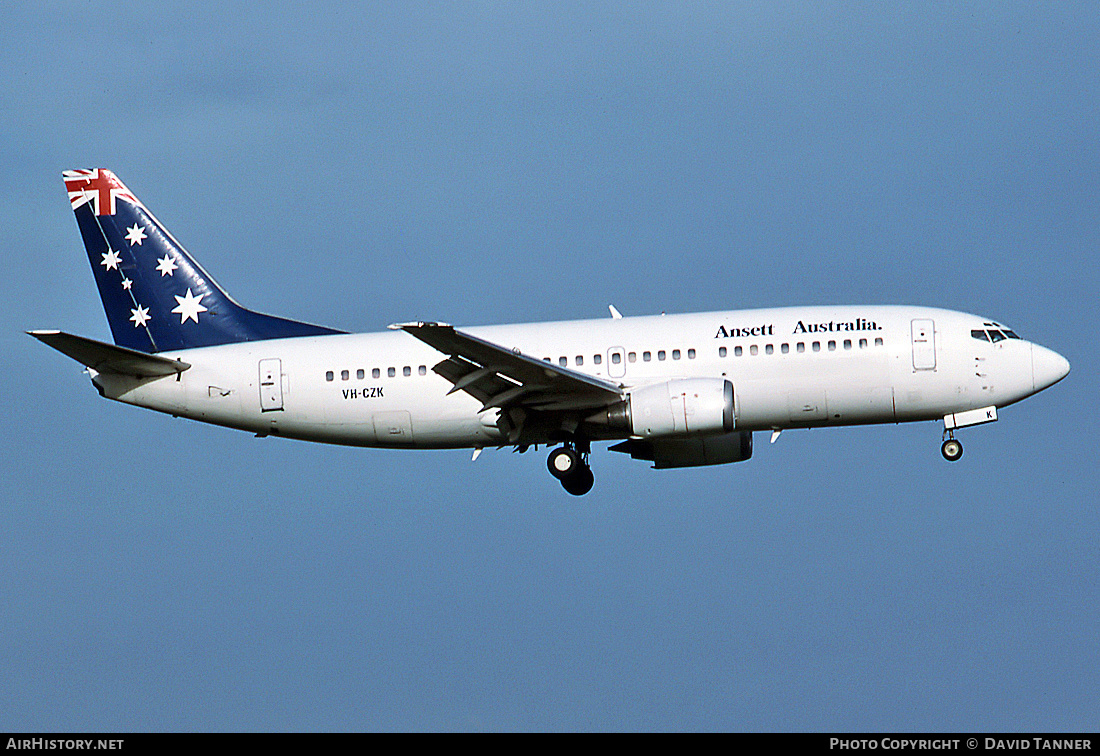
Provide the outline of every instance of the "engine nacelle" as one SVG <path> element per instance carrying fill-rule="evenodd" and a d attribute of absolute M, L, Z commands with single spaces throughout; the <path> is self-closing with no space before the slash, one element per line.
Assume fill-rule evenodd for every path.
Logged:
<path fill-rule="evenodd" d="M 727 434 L 684 438 L 669 438 L 640 440 L 632 439 L 610 447 L 611 450 L 630 454 L 632 458 L 654 461 L 654 468 L 661 469 L 723 464 L 746 460 L 752 457 L 752 432 L 741 431 Z"/>
<path fill-rule="evenodd" d="M 652 438 L 720 434 L 733 432 L 735 422 L 733 385 L 730 381 L 719 378 L 696 378 L 692 379 L 678 379 L 631 390 L 624 401 L 588 419 L 639 438 Z"/>

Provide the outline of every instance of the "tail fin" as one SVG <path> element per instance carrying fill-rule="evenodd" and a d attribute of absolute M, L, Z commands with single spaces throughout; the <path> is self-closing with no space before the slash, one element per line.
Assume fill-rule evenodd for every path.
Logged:
<path fill-rule="evenodd" d="M 339 333 L 332 329 L 262 314 L 244 308 L 233 301 L 111 171 L 103 169 L 65 171 L 63 176 L 116 345 L 150 353 L 256 340 Z"/>

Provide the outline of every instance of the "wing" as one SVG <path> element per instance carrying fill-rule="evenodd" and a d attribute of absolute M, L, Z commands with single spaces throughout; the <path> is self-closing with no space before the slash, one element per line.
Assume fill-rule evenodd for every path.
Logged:
<path fill-rule="evenodd" d="M 434 366 L 432 370 L 454 384 L 450 392 L 463 391 L 482 402 L 482 411 L 498 407 L 503 411 L 518 409 L 540 413 L 596 410 L 621 400 L 623 396 L 623 390 L 613 383 L 522 354 L 518 348 L 510 349 L 462 332 L 447 324 L 418 322 L 390 325 L 390 329 L 406 331 L 449 357 Z"/>

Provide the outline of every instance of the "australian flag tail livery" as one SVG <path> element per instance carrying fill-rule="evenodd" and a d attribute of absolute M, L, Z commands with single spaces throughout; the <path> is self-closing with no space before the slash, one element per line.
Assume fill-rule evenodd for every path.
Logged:
<path fill-rule="evenodd" d="M 63 176 L 116 345 L 149 353 L 268 339 L 342 333 L 328 328 L 262 314 L 243 308 L 231 299 L 117 177 L 109 169 L 65 170 Z"/>

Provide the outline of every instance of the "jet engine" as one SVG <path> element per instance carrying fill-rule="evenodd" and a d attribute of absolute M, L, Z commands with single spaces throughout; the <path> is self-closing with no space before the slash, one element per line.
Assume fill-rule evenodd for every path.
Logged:
<path fill-rule="evenodd" d="M 645 439 L 632 439 L 610 447 L 611 450 L 630 454 L 632 458 L 654 461 L 653 467 L 659 469 L 723 464 L 747 460 L 752 457 L 752 432 L 741 431 L 728 434 L 683 438 Z"/>
<path fill-rule="evenodd" d="M 624 431 L 638 439 L 723 434 L 732 432 L 735 424 L 733 386 L 730 381 L 718 378 L 696 378 L 692 379 L 678 379 L 633 389 L 628 394 L 626 399 L 586 419 L 591 422 L 607 426 L 613 430 Z"/>

